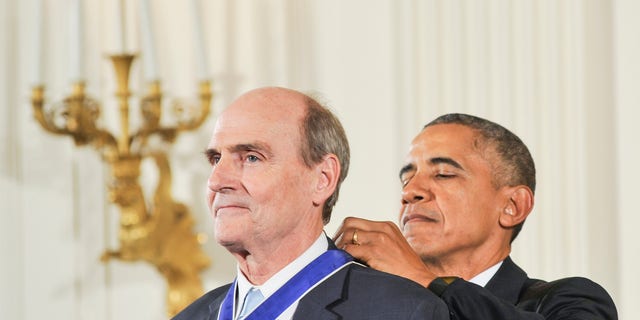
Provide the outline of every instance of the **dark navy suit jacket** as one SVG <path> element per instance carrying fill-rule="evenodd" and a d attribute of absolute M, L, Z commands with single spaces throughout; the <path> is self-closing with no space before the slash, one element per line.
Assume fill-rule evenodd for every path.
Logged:
<path fill-rule="evenodd" d="M 450 311 L 452 320 L 472 319 L 477 320 L 493 320 L 502 319 L 517 320 L 521 319 L 532 320 L 613 320 L 618 319 L 615 305 L 608 293 L 598 284 L 588 279 L 579 277 L 565 278 L 550 282 L 528 278 L 527 274 L 508 257 L 503 263 L 497 272 L 484 288 L 463 280 L 455 280 L 441 292 L 441 297 L 447 304 Z"/>
<path fill-rule="evenodd" d="M 434 294 L 415 282 L 393 275 L 374 270 L 357 264 L 350 264 L 327 279 L 312 290 L 300 300 L 293 317 L 294 320 L 355 320 L 359 319 L 376 320 L 424 319 L 442 320 L 449 319 L 449 314 L 445 304 Z M 218 310 L 230 286 L 230 284 L 213 290 L 197 300 L 176 316 L 173 320 L 213 320 L 217 319 Z M 330 240 L 330 248 L 336 248 Z"/>

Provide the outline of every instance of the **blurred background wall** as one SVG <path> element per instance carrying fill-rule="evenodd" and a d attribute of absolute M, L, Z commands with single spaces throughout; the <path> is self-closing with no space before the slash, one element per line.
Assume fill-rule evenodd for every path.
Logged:
<path fill-rule="evenodd" d="M 258 86 L 279 85 L 313 93 L 340 115 L 352 146 L 352 166 L 327 233 L 332 235 L 343 218 L 352 215 L 378 220 L 396 220 L 400 187 L 397 174 L 410 141 L 423 125 L 441 113 L 464 112 L 492 119 L 517 133 L 531 149 L 538 171 L 536 206 L 514 246 L 513 258 L 533 277 L 551 279 L 572 275 L 586 276 L 602 284 L 614 297 L 622 319 L 640 319 L 637 308 L 640 267 L 637 200 L 639 173 L 640 65 L 640 2 L 633 0 L 401 0 L 195 0 L 202 18 L 207 70 L 214 83 L 214 113 L 200 130 L 181 136 L 171 150 L 174 196 L 188 205 L 197 220 L 196 231 L 209 235 L 205 248 L 213 264 L 203 275 L 207 290 L 230 281 L 235 274 L 235 261 L 215 244 L 204 196 L 209 167 L 203 156 L 216 115 L 238 95 Z M 4 319 L 164 319 L 165 282 L 151 266 L 141 263 L 99 262 L 100 253 L 117 245 L 118 211 L 106 201 L 109 172 L 93 149 L 75 147 L 71 139 L 46 134 L 34 120 L 29 99 L 38 57 L 42 59 L 42 80 L 46 85 L 48 102 L 59 101 L 69 92 L 70 46 L 74 33 L 67 30 L 72 0 L 0 0 L 0 217 L 0 317 Z M 192 1 L 150 0 L 159 71 L 166 99 L 194 98 L 199 73 Z M 88 93 L 101 102 L 103 112 L 102 125 L 117 130 L 114 74 L 106 55 L 117 52 L 116 0 L 84 0 L 83 63 Z M 139 1 L 125 0 L 126 50 L 140 53 L 132 72 L 133 95 L 140 95 L 144 86 L 141 43 Z M 147 170 L 142 183 L 153 187 L 154 170 Z M 40 21 L 44 29 L 41 42 L 33 38 Z M 42 5 L 41 17 L 34 13 Z"/>

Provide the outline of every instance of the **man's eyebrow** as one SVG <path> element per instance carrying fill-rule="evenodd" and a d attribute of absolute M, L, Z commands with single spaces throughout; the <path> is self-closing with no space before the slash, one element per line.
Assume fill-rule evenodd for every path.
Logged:
<path fill-rule="evenodd" d="M 210 160 L 215 156 L 219 154 L 219 152 L 217 149 L 211 148 L 206 148 L 203 153 L 206 157 L 209 161 Z"/>
<path fill-rule="evenodd" d="M 399 173 L 399 177 L 402 181 L 402 177 L 408 172 L 416 170 L 415 169 L 415 165 L 411 163 L 409 164 L 407 164 L 402 167 Z"/>
<path fill-rule="evenodd" d="M 267 144 L 260 142 L 251 142 L 253 143 L 238 144 L 231 147 L 230 150 L 232 152 L 237 152 L 256 151 L 264 153 L 269 156 L 270 154 L 271 156 L 271 148 Z"/>
<path fill-rule="evenodd" d="M 430 163 L 435 165 L 440 164 L 447 164 L 455 167 L 459 169 L 464 170 L 464 169 L 459 163 L 452 159 L 447 157 L 436 157 L 430 159 Z"/>
<path fill-rule="evenodd" d="M 255 151 L 263 153 L 268 156 L 271 156 L 271 148 L 267 144 L 260 142 L 255 142 L 253 143 L 239 144 L 231 146 L 229 149 L 230 152 L 235 153 L 240 152 Z M 206 148 L 203 153 L 209 161 L 215 156 L 220 155 L 221 151 L 216 148 Z"/>
<path fill-rule="evenodd" d="M 450 165 L 459 169 L 464 170 L 464 169 L 459 163 L 452 159 L 447 157 L 434 157 L 436 158 L 432 158 L 428 161 L 433 165 L 444 164 Z M 413 163 L 409 163 L 402 167 L 399 173 L 399 176 L 401 180 L 404 175 L 409 172 L 414 171 L 415 171 L 416 167 Z"/>

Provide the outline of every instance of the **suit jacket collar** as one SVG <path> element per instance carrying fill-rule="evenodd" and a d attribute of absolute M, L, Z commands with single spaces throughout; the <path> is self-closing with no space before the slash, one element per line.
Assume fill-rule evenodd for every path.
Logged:
<path fill-rule="evenodd" d="M 487 284 L 485 288 L 498 297 L 515 305 L 518 301 L 520 293 L 524 285 L 528 278 L 526 273 L 512 261 L 510 257 L 507 257 L 502 264 L 497 272 Z"/>

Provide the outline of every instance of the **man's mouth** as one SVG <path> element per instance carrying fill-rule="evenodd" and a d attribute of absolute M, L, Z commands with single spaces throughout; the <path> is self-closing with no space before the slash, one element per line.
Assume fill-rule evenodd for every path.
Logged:
<path fill-rule="evenodd" d="M 219 195 L 213 199 L 212 210 L 215 217 L 222 213 L 228 212 L 230 213 L 239 211 L 248 210 L 249 206 L 246 202 L 239 199 L 230 199 L 230 197 L 223 198 Z"/>
<path fill-rule="evenodd" d="M 407 223 L 412 222 L 429 222 L 434 223 L 432 222 L 437 222 L 437 220 L 424 215 L 418 214 L 404 214 L 402 218 L 402 226 L 404 227 Z"/>

